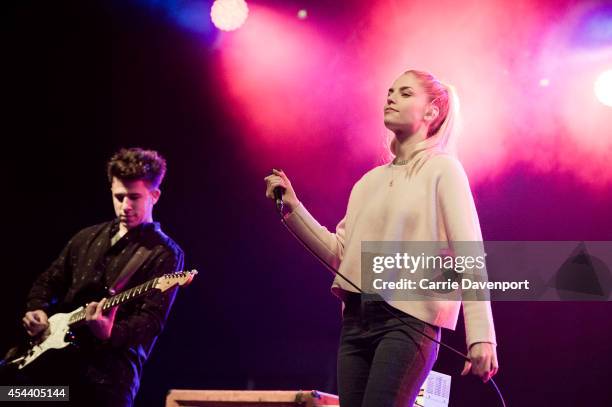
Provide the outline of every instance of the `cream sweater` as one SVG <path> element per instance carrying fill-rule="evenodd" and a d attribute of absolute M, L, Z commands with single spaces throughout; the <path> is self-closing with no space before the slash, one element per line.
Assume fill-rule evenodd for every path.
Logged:
<path fill-rule="evenodd" d="M 361 288 L 361 241 L 448 241 L 452 247 L 452 241 L 483 241 L 477 214 L 466 174 L 460 162 L 452 156 L 432 149 L 413 151 L 411 162 L 404 167 L 390 164 L 379 166 L 366 173 L 354 186 L 351 192 L 345 217 L 338 224 L 334 234 L 319 224 L 301 203 L 285 217 L 288 225 L 309 247 Z M 465 321 L 467 347 L 480 341 L 496 344 L 496 340 L 490 304 L 486 301 L 389 301 L 392 306 L 419 319 L 434 325 L 455 330 L 461 302 Z M 331 289 L 336 293 L 338 287 L 348 291 L 356 291 L 341 278 L 336 277 Z"/>

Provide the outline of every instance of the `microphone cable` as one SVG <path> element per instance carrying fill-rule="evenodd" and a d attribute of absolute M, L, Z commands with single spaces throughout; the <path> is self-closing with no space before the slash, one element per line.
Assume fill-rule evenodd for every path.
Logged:
<path fill-rule="evenodd" d="M 328 263 L 305 243 L 287 224 L 283 212 L 283 204 L 277 204 L 276 208 L 281 220 L 281 222 L 291 235 L 295 237 L 306 250 L 318 260 L 321 264 L 335 275 L 341 278 L 345 281 L 352 287 L 362 294 L 368 294 Z M 424 336 L 434 342 L 456 354 L 462 358 L 465 361 L 471 362 L 471 359 L 465 354 L 449 345 L 442 342 L 417 329 L 406 322 L 397 314 L 394 308 L 383 299 L 382 301 L 384 309 L 392 316 L 404 325 Z M 489 381 L 497 393 L 503 407 L 507 407 L 502 394 L 492 377 L 489 380 Z M 276 191 L 280 189 L 278 186 L 275 190 L 275 196 L 279 194 Z M 282 203 L 282 196 L 280 200 Z"/>

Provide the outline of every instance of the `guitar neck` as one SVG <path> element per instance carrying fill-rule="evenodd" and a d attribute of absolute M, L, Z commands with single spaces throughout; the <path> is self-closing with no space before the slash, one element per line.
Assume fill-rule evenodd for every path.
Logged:
<path fill-rule="evenodd" d="M 132 300 L 148 293 L 156 288 L 158 278 L 154 278 L 144 283 L 134 287 L 108 298 L 102 308 L 103 312 L 104 311 Z M 73 313 L 69 319 L 69 325 L 73 325 L 85 320 L 85 307 Z"/>

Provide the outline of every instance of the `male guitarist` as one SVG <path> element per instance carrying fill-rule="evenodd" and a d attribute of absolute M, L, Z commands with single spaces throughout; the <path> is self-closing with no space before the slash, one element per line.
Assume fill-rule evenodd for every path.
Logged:
<path fill-rule="evenodd" d="M 103 300 L 99 300 L 109 293 L 101 291 L 102 287 L 119 289 L 131 287 L 161 275 L 175 272 L 183 268 L 183 253 L 177 244 L 162 232 L 158 223 L 153 223 L 152 210 L 160 196 L 160 186 L 166 170 L 166 162 L 156 151 L 133 148 L 119 150 L 106 165 L 117 219 L 83 229 L 70 240 L 55 262 L 37 278 L 28 296 L 23 324 L 30 337 L 44 335 L 48 325 L 48 316 L 60 310 L 66 312 L 86 304 L 86 320 L 79 335 L 78 362 L 67 362 L 55 367 L 45 366 L 43 377 L 37 381 L 49 384 L 68 379 L 70 386 L 70 397 L 75 405 L 94 405 L 120 407 L 132 406 L 138 389 L 143 365 L 164 325 L 176 293 L 176 288 L 163 292 L 156 292 L 102 313 Z M 56 357 L 60 357 L 65 349 L 56 351 Z"/>

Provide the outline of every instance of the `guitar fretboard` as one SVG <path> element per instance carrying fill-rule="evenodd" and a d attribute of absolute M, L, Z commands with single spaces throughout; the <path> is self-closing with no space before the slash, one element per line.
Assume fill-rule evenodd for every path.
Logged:
<path fill-rule="evenodd" d="M 158 278 L 155 278 L 142 284 L 129 289 L 107 299 L 102 308 L 105 311 L 111 308 L 124 303 L 147 293 L 155 288 Z M 85 308 L 82 309 L 73 313 L 69 319 L 69 325 L 75 324 L 84 320 L 85 320 Z"/>

